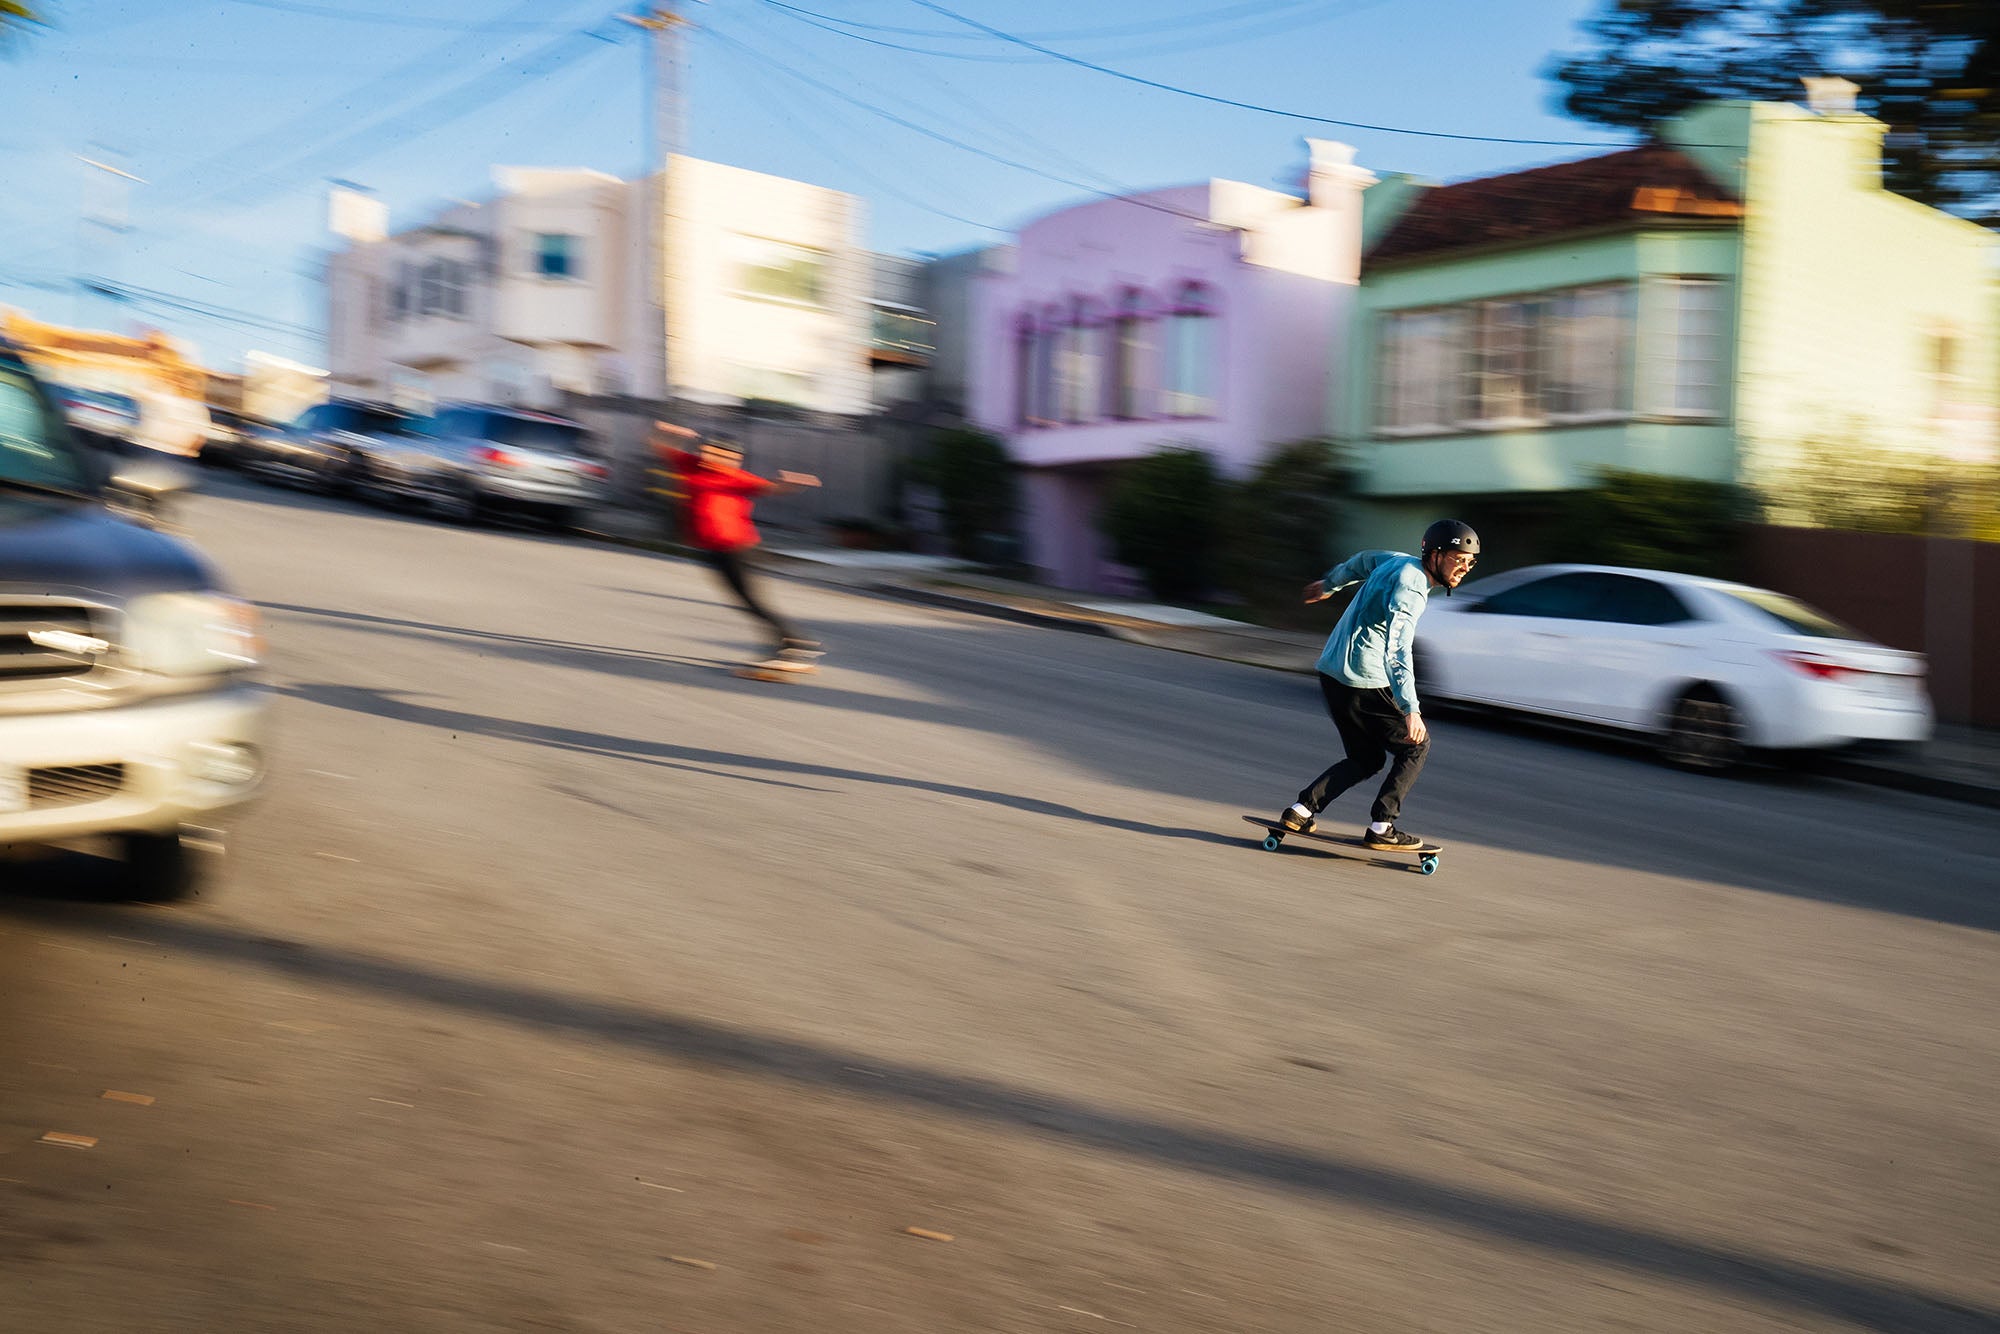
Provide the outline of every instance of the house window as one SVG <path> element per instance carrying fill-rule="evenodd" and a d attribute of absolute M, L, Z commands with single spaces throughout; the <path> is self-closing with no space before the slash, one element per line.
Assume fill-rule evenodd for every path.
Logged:
<path fill-rule="evenodd" d="M 1930 385 L 1929 415 L 1935 419 L 1950 416 L 1963 400 L 1966 377 L 1962 365 L 1961 340 L 1951 333 L 1927 335 L 1925 365 Z"/>
<path fill-rule="evenodd" d="M 818 308 L 825 306 L 829 276 L 829 256 L 827 251 L 739 233 L 733 240 L 736 288 L 740 294 Z"/>
<path fill-rule="evenodd" d="M 463 318 L 467 310 L 467 289 L 470 277 L 470 266 L 449 259 L 434 259 L 426 262 L 417 270 L 413 313 L 419 317 L 436 316 Z"/>
<path fill-rule="evenodd" d="M 581 278 L 581 238 L 570 234 L 548 233 L 535 233 L 532 238 L 529 272 L 543 278 L 568 280 Z"/>
<path fill-rule="evenodd" d="M 1631 412 L 1631 380 L 1628 370 L 1632 342 L 1633 289 L 1626 283 L 1608 286 L 1574 289 L 1551 299 L 1552 325 L 1547 343 L 1548 363 L 1544 385 L 1544 406 L 1549 418 L 1576 420 L 1619 416 Z"/>
<path fill-rule="evenodd" d="M 1152 358 L 1151 335 L 1143 294 L 1129 289 L 1121 297 L 1116 315 L 1110 327 L 1111 363 L 1109 379 L 1110 393 L 1110 416 L 1124 420 L 1142 419 L 1152 414 L 1147 385 L 1148 368 Z"/>
<path fill-rule="evenodd" d="M 1037 317 L 1034 344 L 1034 395 L 1032 407 L 1034 421 L 1041 425 L 1052 425 L 1059 421 L 1057 371 L 1059 345 L 1063 326 L 1061 313 L 1052 307 Z"/>
<path fill-rule="evenodd" d="M 1071 305 L 1065 322 L 1056 334 L 1055 365 L 1057 407 L 1061 421 L 1072 423 L 1092 422 L 1098 417 L 1103 396 L 1102 387 L 1101 329 L 1104 323 L 1096 307 L 1086 299 L 1079 299 Z"/>
<path fill-rule="evenodd" d="M 1541 391 L 1546 303 L 1533 298 L 1480 303 L 1471 360 L 1471 382 L 1467 395 L 1470 420 L 1479 425 L 1491 427 L 1531 423 L 1542 418 Z"/>
<path fill-rule="evenodd" d="M 1645 338 L 1646 389 L 1644 410 L 1648 415 L 1683 418 L 1711 418 L 1723 414 L 1724 284 L 1717 279 L 1676 277 L 1656 280 L 1648 290 L 1650 313 Z"/>
<path fill-rule="evenodd" d="M 1191 282 L 1182 288 L 1167 321 L 1163 408 L 1167 416 L 1186 418 L 1212 416 L 1216 407 L 1214 360 L 1216 353 L 1214 330 L 1215 320 L 1205 289 Z"/>
<path fill-rule="evenodd" d="M 1460 420 L 1460 375 L 1467 311 L 1448 309 L 1393 313 L 1385 317 L 1381 342 L 1381 365 L 1378 394 L 1378 419 L 1381 427 L 1407 431 L 1447 429 Z"/>
<path fill-rule="evenodd" d="M 1024 427 L 1036 424 L 1036 401 L 1037 333 L 1033 316 L 1024 315 L 1017 321 L 1015 333 L 1015 368 L 1016 418 L 1017 424 Z"/>
<path fill-rule="evenodd" d="M 1629 284 L 1609 284 L 1385 315 L 1380 328 L 1376 424 L 1389 433 L 1437 432 L 1464 429 L 1502 429 L 1541 424 L 1607 419 L 1630 415 L 1633 290 Z"/>

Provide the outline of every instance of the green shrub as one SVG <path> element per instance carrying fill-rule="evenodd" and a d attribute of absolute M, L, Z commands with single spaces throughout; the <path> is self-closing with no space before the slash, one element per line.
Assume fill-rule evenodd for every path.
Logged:
<path fill-rule="evenodd" d="M 1744 529 L 1757 516 L 1753 497 L 1735 485 L 1607 469 L 1593 488 L 1573 495 L 1562 516 L 1562 529 L 1555 537 L 1554 559 L 1729 578 L 1737 572 Z"/>
<path fill-rule="evenodd" d="M 1169 600 L 1190 600 L 1205 594 L 1211 588 L 1228 487 L 1205 452 L 1190 448 L 1170 448 L 1121 466 L 1114 478 L 1099 522 L 1118 560 L 1138 570 L 1155 596 Z"/>
<path fill-rule="evenodd" d="M 1327 570 L 1340 553 L 1334 550 L 1341 525 L 1341 501 L 1351 485 L 1347 470 L 1330 442 L 1311 438 L 1283 446 L 1262 464 L 1254 476 L 1232 490 L 1224 515 L 1221 568 L 1223 585 L 1264 625 L 1319 624 L 1318 614 L 1306 612 L 1299 601 L 1299 588 Z"/>
<path fill-rule="evenodd" d="M 1018 500 L 1016 471 L 1003 443 L 995 436 L 969 428 L 948 428 L 935 431 L 908 471 L 910 479 L 937 492 L 946 539 L 954 555 L 971 560 L 990 559 L 994 548 L 1006 545 L 1013 532 Z"/>

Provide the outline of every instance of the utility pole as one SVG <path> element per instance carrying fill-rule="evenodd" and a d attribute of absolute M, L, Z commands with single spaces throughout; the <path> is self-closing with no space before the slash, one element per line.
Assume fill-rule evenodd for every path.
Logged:
<path fill-rule="evenodd" d="M 652 313 L 647 322 L 650 346 L 644 356 L 648 371 L 640 386 L 664 400 L 673 398 L 675 358 L 671 325 L 670 286 L 673 280 L 670 169 L 674 157 L 683 151 L 685 127 L 684 87 L 684 34 L 689 22 L 669 3 L 642 4 L 635 13 L 618 17 L 647 33 L 646 60 L 647 107 L 643 140 L 647 183 L 641 194 L 646 244 L 644 269 Z"/>

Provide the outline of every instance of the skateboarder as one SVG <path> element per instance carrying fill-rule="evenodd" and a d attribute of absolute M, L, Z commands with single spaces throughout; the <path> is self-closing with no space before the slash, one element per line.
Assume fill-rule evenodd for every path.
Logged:
<path fill-rule="evenodd" d="M 1433 588 L 1455 589 L 1475 564 L 1481 546 L 1476 532 L 1462 521 L 1440 520 L 1425 530 L 1420 557 L 1375 549 L 1354 555 L 1305 589 L 1305 602 L 1314 604 L 1355 583 L 1363 585 L 1329 638 L 1316 667 L 1327 709 L 1342 739 L 1346 755 L 1307 786 L 1278 820 L 1290 832 L 1312 832 L 1319 813 L 1336 797 L 1389 764 L 1389 772 L 1375 800 L 1362 844 L 1370 849 L 1408 851 L 1424 846 L 1421 839 L 1395 827 L 1401 808 L 1427 757 L 1430 742 L 1415 691 L 1412 652 L 1415 625 Z"/>
<path fill-rule="evenodd" d="M 773 636 L 770 664 L 800 670 L 808 668 L 821 647 L 770 608 L 759 598 L 749 557 L 760 541 L 750 515 L 757 497 L 780 491 L 819 486 L 817 476 L 784 471 L 773 481 L 743 470 L 741 449 L 720 440 L 701 441 L 698 454 L 679 447 L 677 441 L 695 442 L 701 438 L 693 430 L 656 420 L 655 454 L 674 472 L 684 494 L 684 536 L 715 569 L 748 612 L 766 623 Z"/>

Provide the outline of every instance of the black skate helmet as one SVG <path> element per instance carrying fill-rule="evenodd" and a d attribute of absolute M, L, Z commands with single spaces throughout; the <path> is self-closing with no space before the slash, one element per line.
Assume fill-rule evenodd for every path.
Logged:
<path fill-rule="evenodd" d="M 1480 540 L 1474 529 L 1464 522 L 1452 519 L 1442 519 L 1430 525 L 1425 532 L 1422 542 L 1422 556 L 1427 570 L 1434 553 L 1451 552 L 1477 557 L 1480 552 Z M 1447 596 L 1451 595 L 1451 584 L 1442 580 L 1437 581 L 1444 584 Z"/>

